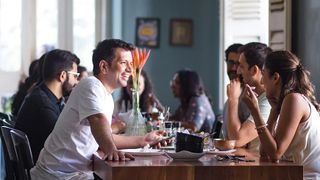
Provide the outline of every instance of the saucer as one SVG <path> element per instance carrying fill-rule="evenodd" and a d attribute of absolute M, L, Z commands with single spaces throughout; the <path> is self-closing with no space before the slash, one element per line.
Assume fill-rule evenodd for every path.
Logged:
<path fill-rule="evenodd" d="M 178 152 L 172 151 L 167 151 L 166 154 L 175 160 L 186 160 L 188 161 L 193 160 L 197 160 L 202 157 L 205 153 L 204 152 L 202 153 L 195 153 L 183 150 L 183 151 Z"/>
<path fill-rule="evenodd" d="M 135 149 L 125 149 L 119 150 L 123 152 L 129 153 L 136 156 L 153 156 L 160 155 L 164 154 L 164 152 L 158 149 L 148 149 L 139 148 Z"/>
<path fill-rule="evenodd" d="M 207 154 L 216 154 L 223 155 L 232 153 L 236 151 L 236 149 L 227 150 L 223 151 L 216 149 L 213 150 L 205 151 Z"/>

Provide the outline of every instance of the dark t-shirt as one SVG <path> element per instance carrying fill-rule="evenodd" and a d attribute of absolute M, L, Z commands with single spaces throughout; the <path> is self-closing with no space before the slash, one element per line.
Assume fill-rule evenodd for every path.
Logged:
<path fill-rule="evenodd" d="M 41 84 L 35 88 L 25 99 L 19 111 L 16 123 L 14 127 L 26 133 L 29 139 L 34 161 L 35 162 L 37 161 L 39 154 L 41 150 L 44 146 L 45 141 L 53 129 L 62 109 L 62 104 L 63 98 L 60 102 L 53 93 L 49 90 L 45 84 Z"/>

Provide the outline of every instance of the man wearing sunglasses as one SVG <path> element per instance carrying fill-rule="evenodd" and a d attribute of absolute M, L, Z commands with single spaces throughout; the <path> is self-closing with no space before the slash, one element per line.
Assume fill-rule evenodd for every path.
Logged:
<path fill-rule="evenodd" d="M 56 49 L 49 52 L 45 55 L 43 59 L 40 59 L 41 63 L 41 73 L 43 81 L 31 91 L 31 92 L 25 99 L 18 113 L 17 119 L 15 127 L 16 128 L 26 133 L 29 139 L 34 161 L 35 163 L 37 161 L 39 154 L 44 145 L 45 141 L 53 129 L 65 103 L 64 97 L 69 96 L 74 86 L 78 83 L 77 79 L 79 75 L 77 71 L 77 67 L 80 62 L 79 58 L 75 55 L 68 51 Z"/>

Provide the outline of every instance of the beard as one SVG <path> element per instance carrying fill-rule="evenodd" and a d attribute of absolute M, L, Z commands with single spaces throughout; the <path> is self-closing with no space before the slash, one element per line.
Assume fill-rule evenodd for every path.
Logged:
<path fill-rule="evenodd" d="M 69 78 L 67 75 L 67 79 L 63 82 L 62 87 L 62 92 L 64 97 L 69 96 L 74 86 L 69 83 Z"/>
<path fill-rule="evenodd" d="M 236 71 L 228 71 L 227 73 L 230 80 L 237 79 L 239 76 Z"/>

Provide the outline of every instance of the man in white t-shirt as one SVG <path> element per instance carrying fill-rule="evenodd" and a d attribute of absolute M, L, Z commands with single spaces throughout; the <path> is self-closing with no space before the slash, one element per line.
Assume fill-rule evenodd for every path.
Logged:
<path fill-rule="evenodd" d="M 237 73 L 241 75 L 244 83 L 254 88 L 254 90 L 258 97 L 259 106 L 261 113 L 262 118 L 266 123 L 271 107 L 266 97 L 265 89 L 262 82 L 262 68 L 265 60 L 267 56 L 272 50 L 264 44 L 256 42 L 252 42 L 247 44 L 240 48 L 240 52 L 239 65 L 237 71 Z M 227 125 L 228 135 L 228 139 L 236 139 L 236 147 L 243 147 L 247 145 L 249 149 L 258 150 L 260 143 L 252 115 L 251 115 L 242 123 L 240 122 L 238 114 L 239 99 L 241 95 L 242 91 L 241 86 L 241 82 L 237 79 L 233 79 L 227 86 L 227 94 L 228 98 L 227 102 L 229 105 L 227 111 L 228 121 Z"/>
<path fill-rule="evenodd" d="M 134 159 L 131 155 L 117 150 L 123 148 L 129 148 L 142 147 L 148 144 L 155 144 L 161 139 L 161 132 L 158 131 L 152 132 L 144 136 L 139 136 L 131 137 L 112 134 L 111 129 L 111 123 L 114 104 L 111 93 L 117 88 L 122 87 L 127 85 L 127 81 L 131 74 L 132 54 L 133 46 L 121 40 L 109 39 L 111 40 L 105 40 L 99 43 L 93 53 L 93 72 L 94 76 L 82 80 L 73 90 L 58 120 L 54 129 L 46 141 L 35 167 L 31 169 L 31 173 L 32 179 L 44 179 L 48 180 L 53 179 L 93 179 L 92 164 L 91 158 L 93 154 L 99 147 L 104 154 L 106 160 L 116 160 Z"/>

